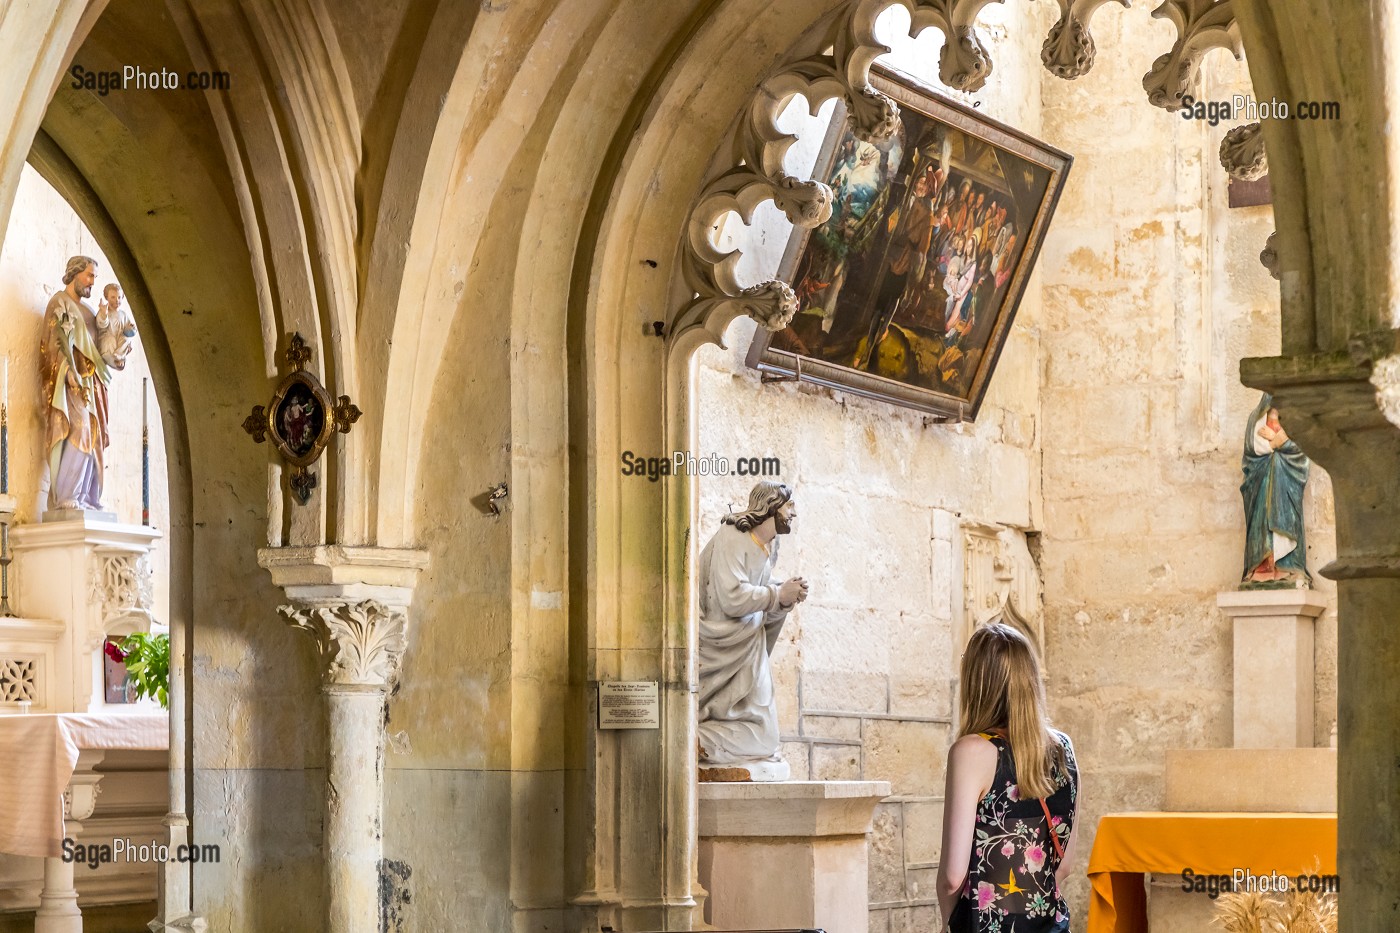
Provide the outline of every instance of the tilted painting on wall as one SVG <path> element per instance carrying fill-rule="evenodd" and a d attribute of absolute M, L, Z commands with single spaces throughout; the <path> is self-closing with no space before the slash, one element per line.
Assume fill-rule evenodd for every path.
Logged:
<path fill-rule="evenodd" d="M 829 221 L 813 230 L 795 229 L 779 274 L 797 293 L 800 309 L 789 326 L 776 334 L 760 328 L 748 357 L 749 366 L 960 420 L 974 419 L 1004 344 L 1071 163 L 1070 156 L 938 95 L 901 73 L 877 67 L 871 81 L 900 104 L 902 125 L 890 139 L 872 145 L 854 137 L 839 103 L 813 173 L 832 188 L 834 207 Z"/>

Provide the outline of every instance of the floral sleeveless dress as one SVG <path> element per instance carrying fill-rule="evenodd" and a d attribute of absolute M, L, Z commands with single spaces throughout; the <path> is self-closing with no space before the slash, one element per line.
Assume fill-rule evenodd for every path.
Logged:
<path fill-rule="evenodd" d="M 998 749 L 997 765 L 991 788 L 978 805 L 968 880 L 949 920 L 949 933 L 1069 933 L 1069 908 L 1059 892 L 1054 873 L 1060 862 L 1048 833 L 1053 831 L 1062 849 L 1068 842 L 1074 818 L 1078 776 L 1072 745 L 1068 737 L 1052 729 L 1052 737 L 1064 746 L 1067 768 L 1052 775 L 1057 790 L 1044 800 L 1051 816 L 1049 828 L 1039 799 L 1019 799 L 1014 764 L 1009 742 L 1000 736 L 982 733 Z"/>

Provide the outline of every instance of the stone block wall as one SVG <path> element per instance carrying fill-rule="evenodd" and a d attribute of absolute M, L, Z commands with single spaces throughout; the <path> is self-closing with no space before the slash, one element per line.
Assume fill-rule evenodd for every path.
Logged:
<path fill-rule="evenodd" d="M 1232 630 L 1213 602 L 1218 591 L 1235 588 L 1243 571 L 1244 518 L 1239 488 L 1245 421 L 1260 396 L 1238 384 L 1239 359 L 1279 352 L 1278 286 L 1257 259 L 1273 226 L 1271 207 L 1228 208 L 1227 176 L 1217 157 L 1221 137 L 1242 119 L 1213 126 L 1148 106 L 1139 81 L 1146 68 L 1175 37 L 1170 25 L 1149 18 L 1147 9 L 1102 8 L 1093 23 L 1100 54 L 1092 73 L 1071 84 L 1046 77 L 1042 87 L 1044 137 L 1077 158 L 1043 255 L 1042 403 L 1043 562 L 1049 692 L 1056 719 L 1074 739 L 1087 783 L 1080 816 L 1082 852 L 1087 856 L 1099 816 L 1107 812 L 1162 807 L 1164 750 L 1232 745 Z M 1316 744 L 1326 745 L 1336 710 L 1335 587 L 1316 572 L 1334 556 L 1330 481 L 1315 464 L 1305 500 L 1309 568 L 1332 604 L 1316 629 Z M 1215 101 L 1251 91 L 1245 66 L 1220 52 L 1207 57 L 1199 99 Z M 1075 929 L 1081 929 L 1089 886 L 1081 873 L 1069 886 Z"/>
<path fill-rule="evenodd" d="M 932 930 L 939 924 L 935 882 L 941 836 L 944 770 L 954 717 L 954 691 L 963 635 L 971 615 L 964 573 L 967 529 L 1012 529 L 1017 536 L 1040 522 L 1039 288 L 1032 279 L 976 424 L 940 425 L 919 413 L 806 385 L 762 384 L 745 362 L 755 325 L 738 320 L 726 335 L 727 351 L 707 347 L 698 354 L 699 455 L 779 457 L 782 481 L 795 485 L 799 516 L 794 533 L 783 541 L 776 574 L 806 576 L 812 595 L 790 616 L 774 655 L 783 744 L 795 780 L 889 780 L 894 794 L 876 808 L 870 855 L 871 933 Z M 985 91 L 963 101 L 980 100 L 983 112 L 1034 132 L 1039 120 L 1038 36 L 1049 24 L 1024 27 L 1045 11 L 987 9 L 983 17 L 997 66 Z M 753 282 L 774 276 L 791 229 L 777 212 L 764 208 L 749 231 L 730 222 L 720 238 L 744 250 L 740 273 Z M 908 15 L 898 8 L 885 13 L 883 40 L 894 48 L 889 63 L 935 86 L 941 36 L 933 29 L 918 40 L 906 39 Z M 745 502 L 752 478 L 728 476 L 700 480 L 699 541 L 708 540 L 723 514 Z M 787 159 L 791 171 L 809 171 L 823 127 L 788 112 L 799 140 Z M 1027 559 L 1019 570 L 1035 613 L 1039 597 L 1034 568 Z"/>
<path fill-rule="evenodd" d="M 1175 37 L 1169 23 L 1109 5 L 1094 17 L 1099 56 L 1092 73 L 1072 83 L 1040 69 L 1038 39 L 1049 25 L 1047 10 L 1019 9 L 1008 33 L 999 7 L 988 7 L 979 21 L 997 63 L 980 108 L 1071 153 L 1076 159 L 1039 263 L 976 425 L 938 426 L 912 412 L 812 387 L 761 383 L 743 363 L 754 325 L 737 321 L 727 336 L 728 351 L 702 350 L 699 368 L 700 454 L 779 456 L 784 480 L 796 484 L 801 518 L 779 559 L 779 576 L 800 572 L 812 583 L 812 597 L 791 616 L 775 655 L 784 743 L 796 779 L 889 779 L 895 793 L 877 809 L 869 870 L 873 933 L 936 928 L 934 881 L 941 828 L 943 768 L 954 720 L 953 696 L 962 638 L 979 611 L 966 586 L 969 526 L 1009 527 L 1024 549 L 1032 615 L 1043 628 L 1051 716 L 1074 738 L 1085 783 L 1077 875 L 1067 886 L 1075 930 L 1084 929 L 1088 888 L 1083 874 L 1099 815 L 1161 806 L 1164 749 L 1231 745 L 1231 634 L 1214 605 L 1215 593 L 1235 585 L 1242 569 L 1243 514 L 1238 490 L 1244 423 L 1258 396 L 1238 384 L 1238 360 L 1278 352 L 1278 290 L 1257 256 L 1273 226 L 1270 207 L 1230 209 L 1216 151 L 1229 123 L 1210 128 L 1148 105 L 1140 76 Z M 746 251 L 742 267 L 753 282 L 774 275 L 789 230 L 778 216 L 760 211 L 753 230 L 728 224 L 721 234 Z M 1306 499 L 1310 567 L 1323 593 L 1334 591 L 1315 571 L 1333 557 L 1331 483 L 1316 466 Z M 1325 746 L 1336 714 L 1334 607 L 1317 625 L 1315 733 Z M 700 540 L 747 494 L 748 479 L 723 477 L 701 481 Z M 1207 59 L 1202 100 L 1249 91 L 1246 67 L 1216 53 Z M 937 37 L 893 42 L 892 63 L 936 85 Z M 802 136 L 788 164 L 804 164 Z"/>

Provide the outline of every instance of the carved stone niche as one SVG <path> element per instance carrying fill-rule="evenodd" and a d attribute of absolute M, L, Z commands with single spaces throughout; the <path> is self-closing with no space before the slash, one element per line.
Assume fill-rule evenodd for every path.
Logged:
<path fill-rule="evenodd" d="M 1020 629 L 1044 656 L 1043 614 L 1041 610 L 1039 574 L 1024 532 L 1002 525 L 963 521 L 962 525 L 963 581 L 963 618 L 961 630 L 960 648 L 977 628 L 994 621 L 1000 621 Z"/>

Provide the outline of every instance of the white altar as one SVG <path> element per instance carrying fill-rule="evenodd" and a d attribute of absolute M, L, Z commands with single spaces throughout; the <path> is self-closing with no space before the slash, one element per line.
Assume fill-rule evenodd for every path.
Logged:
<path fill-rule="evenodd" d="M 161 534 L 154 528 L 117 523 L 105 513 L 46 513 L 44 521 L 9 527 L 9 609 L 19 615 L 0 618 L 0 789 L 0 914 L 35 911 L 35 933 L 81 933 L 82 919 L 79 907 L 155 901 L 160 863 L 138 857 L 142 846 L 167 843 L 169 715 L 154 701 L 110 702 L 104 686 L 105 641 L 156 626 L 149 554 Z M 96 864 L 73 855 L 100 852 L 120 841 L 125 852 Z M 13 498 L 0 501 L 0 520 L 13 517 Z"/>

